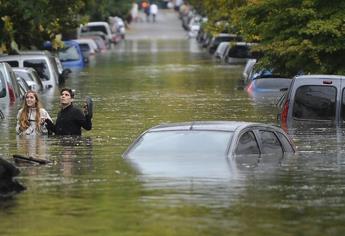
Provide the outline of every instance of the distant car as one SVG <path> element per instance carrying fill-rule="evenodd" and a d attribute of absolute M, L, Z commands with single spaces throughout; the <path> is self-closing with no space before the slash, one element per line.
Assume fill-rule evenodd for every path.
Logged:
<path fill-rule="evenodd" d="M 248 93 L 254 93 L 275 92 L 280 92 L 287 91 L 290 85 L 292 80 L 291 78 L 271 77 L 265 78 L 267 77 L 260 77 L 258 78 L 253 80 L 247 85 L 246 89 Z"/>
<path fill-rule="evenodd" d="M 249 77 L 257 61 L 257 59 L 248 59 L 244 68 L 242 75 L 243 81 L 246 83 L 248 83 Z"/>
<path fill-rule="evenodd" d="M 95 55 L 98 51 L 98 47 L 95 41 L 96 40 L 94 40 L 90 38 L 80 38 L 73 41 L 75 41 L 79 44 L 80 48 L 83 53 L 84 57 L 87 57 L 85 58 Z"/>
<path fill-rule="evenodd" d="M 224 59 L 225 53 L 226 52 L 228 47 L 230 46 L 230 42 L 228 41 L 224 41 L 226 42 L 221 42 L 218 46 L 214 54 L 213 55 L 216 59 L 220 60 Z"/>
<path fill-rule="evenodd" d="M 26 81 L 29 86 L 29 89 L 37 92 L 44 89 L 44 88 L 43 84 L 38 75 L 35 69 L 27 67 L 14 67 L 13 70 L 17 76 L 21 77 L 22 78 Z"/>
<path fill-rule="evenodd" d="M 89 32 L 101 32 L 105 34 L 106 38 L 106 39 L 109 43 L 109 47 L 110 47 L 110 43 L 114 43 L 114 45 L 117 41 L 117 35 L 111 31 L 111 28 L 108 22 L 102 21 L 99 21 L 95 22 L 89 22 L 84 25 L 81 25 L 78 30 L 78 39 L 82 33 Z"/>
<path fill-rule="evenodd" d="M 164 160 L 172 162 L 182 161 L 189 158 L 198 159 L 201 161 L 203 156 L 212 156 L 215 162 L 219 157 L 223 159 L 227 158 L 232 159 L 237 156 L 246 155 L 253 155 L 257 157 L 267 154 L 273 154 L 281 157 L 285 153 L 294 153 L 295 149 L 294 144 L 284 131 L 278 127 L 271 125 L 259 123 L 228 121 L 199 121 L 195 122 L 176 123 L 159 125 L 149 129 L 139 136 L 129 147 L 123 155 L 124 159 L 139 160 L 145 160 L 154 162 Z M 194 166 L 190 166 L 191 170 Z"/>
<path fill-rule="evenodd" d="M 251 51 L 251 47 L 255 45 L 257 45 L 253 43 L 241 42 L 233 42 L 232 44 L 231 42 L 224 53 L 224 60 L 226 63 L 233 64 L 246 64 L 247 60 L 251 59 L 253 57 Z"/>
<path fill-rule="evenodd" d="M 242 38 L 239 36 L 235 34 L 222 33 L 212 37 L 212 38 L 208 45 L 208 49 L 209 53 L 213 55 L 215 52 L 218 46 L 221 42 L 233 42 L 242 41 Z"/>
<path fill-rule="evenodd" d="M 280 109 L 278 117 L 281 123 L 281 126 L 288 129 L 309 126 L 320 126 L 324 127 L 335 126 L 345 126 L 345 76 L 329 75 L 303 75 L 294 77 L 288 91 L 281 99 L 278 105 Z"/>
<path fill-rule="evenodd" d="M 58 56 L 61 62 L 64 69 L 69 68 L 84 68 L 86 63 L 88 60 L 88 58 L 84 58 L 82 51 L 78 43 L 78 42 L 71 40 L 67 41 L 63 41 L 64 45 L 64 47 L 58 50 Z"/>

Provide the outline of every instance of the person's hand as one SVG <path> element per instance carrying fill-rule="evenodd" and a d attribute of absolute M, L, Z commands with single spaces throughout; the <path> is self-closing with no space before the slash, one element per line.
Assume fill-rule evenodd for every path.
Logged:
<path fill-rule="evenodd" d="M 83 110 L 83 112 L 85 116 L 88 115 L 88 107 L 87 103 L 84 103 Z"/>
<path fill-rule="evenodd" d="M 46 122 L 47 118 L 43 117 L 42 117 L 40 121 L 41 126 L 42 125 Z"/>

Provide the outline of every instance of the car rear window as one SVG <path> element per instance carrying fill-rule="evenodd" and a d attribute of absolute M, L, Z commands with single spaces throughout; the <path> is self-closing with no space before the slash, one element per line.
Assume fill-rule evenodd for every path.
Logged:
<path fill-rule="evenodd" d="M 19 62 L 17 61 L 5 61 L 12 67 L 19 67 Z"/>
<path fill-rule="evenodd" d="M 293 107 L 293 117 L 299 119 L 322 120 L 335 120 L 336 104 L 336 100 L 337 92 L 336 88 L 332 86 L 310 85 L 306 85 L 298 88 L 296 91 Z"/>
<path fill-rule="evenodd" d="M 225 156 L 228 148 L 228 146 L 233 134 L 232 132 L 212 131 L 192 131 L 187 130 L 183 131 L 172 131 L 150 132 L 141 137 L 129 151 L 127 155 L 131 158 L 150 155 L 151 156 L 158 156 L 162 158 L 166 155 L 221 155 Z"/>
<path fill-rule="evenodd" d="M 282 89 L 289 88 L 290 85 L 292 80 L 290 79 L 272 78 L 258 78 L 260 79 L 256 79 L 255 82 L 257 88 L 272 89 Z"/>
<path fill-rule="evenodd" d="M 249 46 L 243 45 L 235 45 L 230 47 L 228 54 L 228 57 L 243 58 L 249 58 L 251 57 L 250 53 L 250 49 Z"/>

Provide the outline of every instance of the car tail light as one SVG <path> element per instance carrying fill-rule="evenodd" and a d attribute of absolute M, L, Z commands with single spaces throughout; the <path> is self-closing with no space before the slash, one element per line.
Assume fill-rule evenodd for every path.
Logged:
<path fill-rule="evenodd" d="M 288 100 L 284 103 L 283 108 L 281 114 L 281 127 L 285 130 L 287 130 L 287 120 L 289 105 L 289 100 Z"/>
<path fill-rule="evenodd" d="M 248 92 L 252 92 L 253 88 L 253 82 L 252 82 L 247 86 L 246 91 Z"/>

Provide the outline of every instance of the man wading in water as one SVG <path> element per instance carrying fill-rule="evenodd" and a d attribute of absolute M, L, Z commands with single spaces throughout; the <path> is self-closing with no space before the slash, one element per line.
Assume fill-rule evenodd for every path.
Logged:
<path fill-rule="evenodd" d="M 92 110 L 87 106 L 92 106 L 91 98 L 85 107 L 84 105 L 84 111 L 82 111 L 78 108 L 74 107 L 72 103 L 74 98 L 74 94 L 72 90 L 68 88 L 63 88 L 60 93 L 60 103 L 62 108 L 58 114 L 55 125 L 51 120 L 47 119 L 46 121 L 49 132 L 58 135 L 81 135 L 81 128 L 84 128 L 86 130 L 92 130 Z"/>

